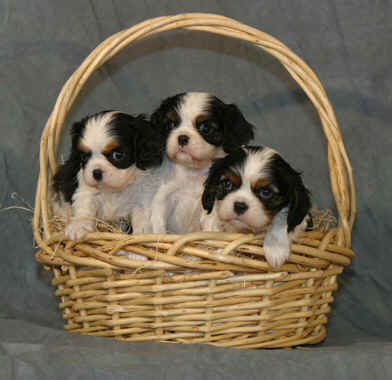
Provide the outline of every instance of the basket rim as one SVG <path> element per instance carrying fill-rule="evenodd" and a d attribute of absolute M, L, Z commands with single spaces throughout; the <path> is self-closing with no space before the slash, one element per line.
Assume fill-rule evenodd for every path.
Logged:
<path fill-rule="evenodd" d="M 345 149 L 341 133 L 332 107 L 321 83 L 310 67 L 284 44 L 275 38 L 259 30 L 222 15 L 203 13 L 183 13 L 175 15 L 163 16 L 146 20 L 112 35 L 98 45 L 87 57 L 69 78 L 61 90 L 43 131 L 40 143 L 40 169 L 36 193 L 33 223 L 33 229 L 35 240 L 42 249 L 50 249 L 45 241 L 51 237 L 49 225 L 49 210 L 48 206 L 50 190 L 49 185 L 51 178 L 57 167 L 56 158 L 62 130 L 66 116 L 86 82 L 94 71 L 124 48 L 132 43 L 169 30 L 181 29 L 211 33 L 247 41 L 273 55 L 285 68 L 307 95 L 318 112 L 324 134 L 327 140 L 328 147 L 327 151 L 331 189 L 334 197 L 338 214 L 337 245 L 351 247 L 351 232 L 355 218 L 356 210 L 356 202 L 355 189 L 351 165 Z"/>

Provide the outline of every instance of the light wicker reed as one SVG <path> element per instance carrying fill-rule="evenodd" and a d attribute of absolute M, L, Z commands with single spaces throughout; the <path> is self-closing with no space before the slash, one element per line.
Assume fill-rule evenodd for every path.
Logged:
<path fill-rule="evenodd" d="M 286 347 L 320 342 L 326 335 L 325 325 L 333 291 L 337 290 L 337 276 L 350 262 L 354 255 L 351 249 L 351 231 L 355 216 L 355 192 L 351 168 L 334 113 L 322 85 L 309 67 L 282 43 L 269 35 L 229 18 L 218 15 L 193 13 L 154 18 L 111 36 L 99 45 L 84 61 L 64 85 L 42 134 L 40 150 L 40 172 L 36 196 L 33 231 L 40 249 L 35 258 L 54 272 L 53 285 L 57 286 L 56 295 L 61 298 L 60 308 L 66 321 L 65 330 L 99 336 L 113 337 L 130 341 L 144 341 L 148 340 L 189 343 L 203 343 L 241 348 Z M 62 231 L 53 228 L 50 211 L 51 179 L 57 168 L 56 158 L 61 134 L 66 116 L 83 86 L 93 72 L 127 45 L 159 33 L 173 29 L 197 30 L 247 41 L 268 52 L 280 61 L 309 97 L 318 112 L 327 142 L 330 179 L 338 215 L 337 227 L 303 233 L 293 245 L 289 260 L 278 271 L 270 269 L 264 258 L 263 236 L 221 233 L 196 233 L 184 235 L 130 235 L 113 232 L 92 232 L 81 242 L 67 241 Z M 146 256 L 149 260 L 133 260 L 116 254 L 120 249 Z"/>

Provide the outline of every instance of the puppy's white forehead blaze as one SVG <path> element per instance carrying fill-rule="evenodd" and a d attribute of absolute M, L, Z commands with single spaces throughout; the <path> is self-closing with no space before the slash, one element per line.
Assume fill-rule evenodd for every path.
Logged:
<path fill-rule="evenodd" d="M 188 92 L 183 98 L 177 110 L 178 114 L 180 117 L 182 123 L 186 122 L 187 124 L 192 122 L 199 114 L 204 112 L 208 110 L 208 107 L 210 102 L 211 96 L 209 93 L 199 92 Z"/>
<path fill-rule="evenodd" d="M 276 151 L 270 148 L 264 148 L 263 150 L 249 153 L 243 166 L 240 170 L 241 176 L 244 182 L 253 183 L 251 182 L 255 181 L 260 178 L 267 177 L 269 173 L 268 174 L 267 167 L 268 163 L 273 155 L 277 153 Z"/>
<path fill-rule="evenodd" d="M 93 152 L 101 152 L 113 138 L 109 134 L 109 130 L 105 126 L 109 124 L 112 120 L 116 112 L 108 112 L 89 119 L 85 127 L 81 141 L 84 146 L 89 148 Z"/>

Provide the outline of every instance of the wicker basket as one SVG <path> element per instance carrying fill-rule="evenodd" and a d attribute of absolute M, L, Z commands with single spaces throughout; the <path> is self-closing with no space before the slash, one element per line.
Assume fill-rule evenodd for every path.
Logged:
<path fill-rule="evenodd" d="M 286 347 L 320 342 L 326 335 L 325 326 L 333 293 L 337 288 L 337 276 L 355 255 L 351 250 L 351 231 L 355 215 L 355 193 L 351 169 L 334 113 L 323 87 L 311 69 L 281 42 L 260 31 L 223 16 L 193 13 L 151 19 L 116 34 L 101 43 L 85 60 L 64 85 L 42 134 L 40 149 L 40 174 L 37 188 L 33 228 L 36 241 L 40 248 L 35 259 L 54 272 L 53 284 L 61 301 L 59 306 L 66 321 L 65 330 L 98 336 L 113 337 L 130 341 L 160 341 L 190 343 L 204 343 L 241 348 Z M 247 41 L 268 52 L 279 60 L 308 95 L 318 112 L 328 145 L 328 160 L 332 192 L 335 198 L 338 215 L 337 227 L 303 233 L 292 246 L 291 258 L 277 271 L 271 270 L 265 260 L 262 246 L 264 235 L 252 235 L 221 233 L 198 233 L 183 235 L 131 235 L 115 232 L 90 232 L 82 242 L 66 241 L 63 231 L 53 227 L 50 202 L 51 196 L 50 183 L 57 166 L 56 159 L 62 129 L 67 114 L 83 86 L 93 72 L 122 49 L 133 42 L 172 29 L 196 30 L 223 35 Z M 149 260 L 135 260 L 115 254 L 120 249 L 146 256 Z"/>

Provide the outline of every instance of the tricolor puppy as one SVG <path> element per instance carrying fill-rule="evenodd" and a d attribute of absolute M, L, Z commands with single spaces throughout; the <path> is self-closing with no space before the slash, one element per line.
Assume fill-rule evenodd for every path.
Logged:
<path fill-rule="evenodd" d="M 211 167 L 202 198 L 202 204 L 206 211 L 202 217 L 202 231 L 251 232 L 255 233 L 266 231 L 266 236 L 264 242 L 264 250 L 266 258 L 271 266 L 278 267 L 283 264 L 290 254 L 290 244 L 299 232 L 310 226 L 311 220 L 309 214 L 311 204 L 309 192 L 304 185 L 300 173 L 294 170 L 275 150 L 265 147 L 257 147 L 247 146 L 238 149 L 224 158 L 217 159 Z"/>
<path fill-rule="evenodd" d="M 253 126 L 247 122 L 237 106 L 233 104 L 226 104 L 211 94 L 202 92 L 186 92 L 165 99 L 151 117 L 151 121 L 154 127 L 158 129 L 166 140 L 166 156 L 162 165 L 162 184 L 155 195 L 152 205 L 152 219 L 153 233 L 184 233 L 200 230 L 201 202 L 201 196 L 204 182 L 207 177 L 209 168 L 213 160 L 218 157 L 224 157 L 227 153 L 243 144 L 248 143 L 253 137 Z"/>
<path fill-rule="evenodd" d="M 54 177 L 53 187 L 57 195 L 54 212 L 68 217 L 65 233 L 68 238 L 74 240 L 81 239 L 86 233 L 95 230 L 97 220 L 113 223 L 118 223 L 123 219 L 128 220 L 134 206 L 134 193 L 133 188 L 145 174 L 148 168 L 161 165 L 163 148 L 162 141 L 143 116 L 134 117 L 124 113 L 112 111 L 103 111 L 85 118 L 74 124 L 71 131 L 72 141 L 71 153 L 67 161 L 60 166 Z"/>

